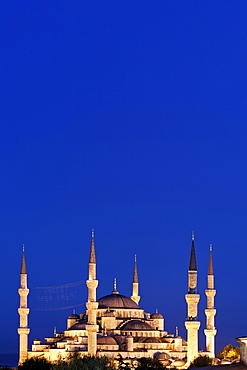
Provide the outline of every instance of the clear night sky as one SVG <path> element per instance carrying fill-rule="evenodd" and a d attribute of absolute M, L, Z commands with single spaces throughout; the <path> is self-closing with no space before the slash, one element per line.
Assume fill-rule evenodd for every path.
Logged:
<path fill-rule="evenodd" d="M 195 230 L 195 241 L 201 299 L 199 307 L 201 320 L 200 349 L 206 348 L 203 335 L 206 279 L 210 243 L 212 243 L 217 293 L 216 302 L 217 351 L 230 342 L 236 344 L 234 337 L 247 335 L 246 307 L 247 227 L 247 123 L 247 1 L 209 1 L 153 0 L 23 1 L 1 1 L 0 22 L 1 53 L 0 146 L 0 191 L 1 294 L 0 315 L 1 319 L 0 352 L 14 352 L 18 350 L 17 316 L 21 244 L 25 245 L 30 287 L 58 285 L 86 279 L 91 232 L 94 227 L 99 280 L 98 297 L 111 293 L 113 277 L 117 277 L 119 293 L 130 296 L 134 254 L 137 254 L 142 307 L 152 313 L 158 308 L 165 317 L 167 330 L 173 333 L 178 325 L 180 334 L 185 337 L 186 306 L 184 296 L 187 290 L 187 274 L 191 241 L 191 230 Z M 52 335 L 54 325 L 59 330 L 65 329 L 65 318 L 73 311 L 41 312 L 32 310 L 30 315 L 31 339 Z M 86 287 L 82 286 L 83 304 L 86 300 Z M 84 312 L 83 306 L 76 311 Z M 31 288 L 30 305 L 33 300 Z"/>

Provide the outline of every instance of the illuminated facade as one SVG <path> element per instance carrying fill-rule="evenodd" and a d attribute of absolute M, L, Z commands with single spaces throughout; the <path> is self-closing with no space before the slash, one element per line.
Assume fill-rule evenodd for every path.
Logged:
<path fill-rule="evenodd" d="M 197 293 L 197 276 L 194 241 L 194 236 L 192 242 L 190 264 L 188 274 L 188 282 L 189 288 L 186 297 L 188 308 L 188 317 L 185 323 L 188 335 L 187 342 L 176 334 L 169 334 L 164 327 L 164 317 L 158 312 L 151 314 L 146 312 L 139 305 L 140 300 L 138 275 L 136 257 L 134 261 L 134 270 L 131 297 L 124 296 L 117 291 L 116 281 L 114 281 L 114 288 L 111 293 L 97 300 L 96 295 L 98 283 L 96 275 L 96 258 L 94 238 L 94 232 L 92 232 L 88 272 L 88 279 L 86 283 L 88 290 L 88 298 L 85 312 L 78 315 L 74 313 L 67 318 L 67 329 L 61 333 L 57 333 L 52 337 L 47 337 L 44 342 L 37 338 L 33 341 L 32 350 L 28 351 L 27 339 L 29 332 L 27 319 L 29 311 L 27 307 L 27 277 L 25 257 L 23 250 L 21 271 L 20 306 L 19 310 L 20 318 L 20 327 L 18 331 L 20 338 L 20 353 L 19 364 L 26 360 L 25 359 L 33 357 L 43 357 L 50 361 L 55 361 L 59 358 L 66 359 L 72 352 L 77 351 L 81 356 L 90 355 L 105 356 L 113 358 L 118 358 L 120 354 L 124 359 L 131 360 L 143 357 L 154 357 L 160 360 L 167 367 L 183 368 L 188 362 L 198 355 L 198 331 L 200 324 L 197 318 L 197 305 L 200 297 Z M 212 329 L 216 333 L 212 318 L 214 310 L 212 296 L 212 274 L 209 274 L 209 284 L 205 294 L 210 290 L 208 305 L 206 310 L 207 320 L 207 326 L 205 330 L 208 346 L 206 354 L 213 356 L 214 352 L 214 342 L 212 342 Z M 210 254 L 210 261 L 212 267 L 212 254 Z"/>

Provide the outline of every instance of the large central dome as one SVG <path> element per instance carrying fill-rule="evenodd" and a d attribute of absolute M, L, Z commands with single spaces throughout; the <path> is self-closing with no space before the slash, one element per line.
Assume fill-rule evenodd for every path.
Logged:
<path fill-rule="evenodd" d="M 130 309 L 128 308 L 140 309 L 140 307 L 131 299 L 123 295 L 119 294 L 111 294 L 103 297 L 98 300 L 99 306 L 98 308 L 123 308 Z"/>

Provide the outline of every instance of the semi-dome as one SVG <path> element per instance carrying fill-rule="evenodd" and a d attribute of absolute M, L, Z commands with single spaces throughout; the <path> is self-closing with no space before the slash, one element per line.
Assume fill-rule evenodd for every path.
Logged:
<path fill-rule="evenodd" d="M 156 357 L 154 358 L 160 361 L 167 360 L 171 357 L 170 356 L 168 353 L 164 352 L 160 353 L 158 353 L 153 357 Z"/>
<path fill-rule="evenodd" d="M 125 324 L 119 329 L 124 330 L 142 330 L 146 331 L 147 330 L 154 330 L 149 324 L 140 320 L 131 320 Z"/>
<path fill-rule="evenodd" d="M 150 337 L 146 339 L 145 338 L 144 343 L 161 343 L 161 340 L 159 338 L 155 337 Z"/>
<path fill-rule="evenodd" d="M 103 297 L 98 300 L 99 306 L 98 308 L 123 308 L 129 308 L 140 309 L 138 305 L 131 299 L 123 295 L 119 294 L 111 294 Z"/>
<path fill-rule="evenodd" d="M 109 336 L 104 336 L 98 335 L 97 338 L 97 344 L 106 345 L 117 345 L 117 343 L 115 339 L 113 337 Z"/>
<path fill-rule="evenodd" d="M 85 320 L 81 320 L 83 321 L 80 321 L 76 323 L 67 330 L 86 330 L 86 326 L 87 322 Z"/>
<path fill-rule="evenodd" d="M 176 367 L 180 367 L 185 365 L 186 361 L 185 361 L 182 359 L 175 359 L 172 363 L 172 365 Z"/>

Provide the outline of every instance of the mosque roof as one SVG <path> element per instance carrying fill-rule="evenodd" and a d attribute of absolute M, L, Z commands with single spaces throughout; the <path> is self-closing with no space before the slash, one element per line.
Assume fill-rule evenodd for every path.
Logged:
<path fill-rule="evenodd" d="M 160 353 L 158 353 L 154 356 L 155 358 L 156 359 L 161 360 L 165 360 L 170 358 L 170 355 L 168 353 L 164 352 Z"/>
<path fill-rule="evenodd" d="M 80 318 L 79 315 L 78 315 L 74 313 L 70 315 L 69 314 L 68 319 L 79 319 Z"/>
<path fill-rule="evenodd" d="M 159 313 L 157 312 L 151 315 L 151 319 L 163 319 L 164 317 Z"/>
<path fill-rule="evenodd" d="M 122 330 L 154 330 L 149 324 L 143 321 L 139 320 L 133 320 L 129 321 L 120 328 Z"/>
<path fill-rule="evenodd" d="M 108 345 L 116 345 L 117 343 L 115 339 L 113 337 L 109 336 L 104 336 L 98 335 L 97 338 L 97 344 Z"/>
<path fill-rule="evenodd" d="M 80 321 L 76 323 L 67 330 L 85 330 L 86 328 L 86 324 L 88 323 L 84 320 Z"/>
<path fill-rule="evenodd" d="M 161 343 L 161 340 L 159 338 L 155 337 L 149 337 L 143 341 L 145 342 L 143 343 Z"/>
<path fill-rule="evenodd" d="M 103 297 L 98 300 L 99 306 L 99 308 L 122 308 L 126 309 L 131 308 L 140 309 L 140 307 L 131 299 L 123 295 L 119 294 L 110 294 Z"/>

